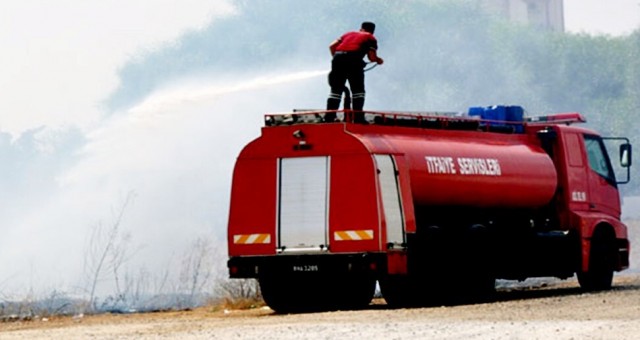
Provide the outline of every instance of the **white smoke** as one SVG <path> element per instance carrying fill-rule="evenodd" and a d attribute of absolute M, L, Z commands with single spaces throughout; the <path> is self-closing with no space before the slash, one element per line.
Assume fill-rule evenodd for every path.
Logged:
<path fill-rule="evenodd" d="M 86 280 L 83 265 L 88 236 L 97 225 L 110 226 L 128 194 L 134 192 L 134 199 L 125 210 L 121 228 L 132 256 L 126 262 L 127 270 L 136 271 L 139 267 L 156 274 L 167 270 L 167 266 L 178 266 L 180 257 L 197 238 L 213 239 L 216 247 L 224 249 L 231 177 L 235 159 L 243 146 L 259 135 L 265 112 L 288 111 L 297 106 L 309 107 L 311 102 L 322 109 L 327 91 L 323 78 L 327 71 L 290 71 L 256 76 L 202 77 L 198 79 L 185 79 L 151 95 L 133 108 L 111 115 L 85 136 L 88 140 L 81 152 L 77 163 L 61 172 L 55 192 L 41 205 L 24 214 L 24 218 L 7 227 L 0 253 L 0 287 L 6 296 L 19 296 L 55 290 L 76 294 L 86 294 Z M 102 291 L 109 293 L 112 282 L 101 282 Z M 223 256 L 217 265 L 220 270 L 225 265 Z"/>

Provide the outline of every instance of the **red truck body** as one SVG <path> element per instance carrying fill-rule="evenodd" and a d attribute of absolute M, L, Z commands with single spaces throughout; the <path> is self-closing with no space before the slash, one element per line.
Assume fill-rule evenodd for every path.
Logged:
<path fill-rule="evenodd" d="M 577 113 L 507 122 L 448 116 L 370 112 L 366 114 L 369 124 L 351 124 L 348 111 L 341 123 L 321 123 L 322 112 L 304 112 L 290 115 L 267 115 L 262 135 L 242 149 L 234 168 L 228 231 L 229 269 L 231 278 L 258 278 L 266 303 L 279 312 L 360 307 L 369 303 L 377 280 L 388 303 L 397 306 L 437 303 L 452 290 L 487 296 L 493 290 L 495 278 L 516 279 L 539 276 L 569 277 L 577 273 L 582 285 L 589 290 L 610 288 L 612 273 L 629 267 L 629 245 L 626 226 L 620 221 L 620 201 L 615 176 L 601 137 L 596 132 L 569 124 L 585 120 Z"/>

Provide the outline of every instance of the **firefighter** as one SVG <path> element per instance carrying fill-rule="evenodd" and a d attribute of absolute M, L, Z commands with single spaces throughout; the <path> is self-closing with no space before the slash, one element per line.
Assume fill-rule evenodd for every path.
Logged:
<path fill-rule="evenodd" d="M 377 41 L 374 35 L 375 25 L 373 22 L 362 22 L 360 30 L 346 33 L 331 43 L 329 47 L 332 57 L 332 68 L 329 74 L 329 83 L 331 90 L 327 102 L 327 110 L 338 110 L 347 79 L 348 80 L 352 95 L 354 111 L 362 111 L 365 98 L 364 73 L 364 67 L 366 64 L 363 59 L 365 54 L 370 61 L 379 64 L 383 64 L 383 59 L 377 56 Z M 328 113 L 325 117 L 326 122 L 335 120 L 335 113 Z M 361 112 L 356 116 L 356 120 L 364 121 L 364 114 Z"/>

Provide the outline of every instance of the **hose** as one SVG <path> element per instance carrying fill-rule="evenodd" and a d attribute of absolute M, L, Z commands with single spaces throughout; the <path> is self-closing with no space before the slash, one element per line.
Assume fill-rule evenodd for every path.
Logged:
<path fill-rule="evenodd" d="M 367 62 L 364 69 L 363 72 L 366 72 L 371 70 L 377 66 L 378 66 L 378 63 L 376 62 Z M 368 64 L 373 64 L 372 66 L 368 67 L 366 67 L 366 65 L 370 65 Z"/>

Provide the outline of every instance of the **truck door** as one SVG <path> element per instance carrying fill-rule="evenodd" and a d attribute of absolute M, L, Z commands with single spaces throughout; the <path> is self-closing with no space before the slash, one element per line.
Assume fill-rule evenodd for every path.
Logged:
<path fill-rule="evenodd" d="M 587 177 L 589 185 L 589 195 L 588 199 L 589 205 L 589 209 L 601 212 L 613 216 L 620 216 L 619 205 L 619 198 L 615 176 L 610 161 L 607 151 L 601 137 L 597 136 L 584 134 L 584 142 L 589 168 Z"/>
<path fill-rule="evenodd" d="M 330 157 L 323 156 L 317 157 L 282 158 L 279 161 L 278 194 L 278 249 L 282 251 L 312 251 L 326 250 L 328 246 L 327 233 L 329 166 Z"/>

